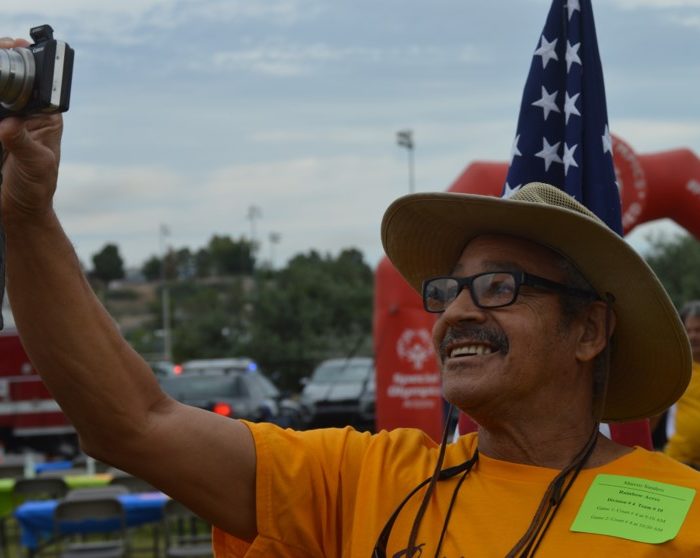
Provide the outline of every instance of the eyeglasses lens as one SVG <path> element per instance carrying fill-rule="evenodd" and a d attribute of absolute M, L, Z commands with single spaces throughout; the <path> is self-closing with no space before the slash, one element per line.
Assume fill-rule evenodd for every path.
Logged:
<path fill-rule="evenodd" d="M 441 277 L 430 280 L 426 285 L 424 291 L 424 298 L 425 308 L 431 312 L 441 312 L 455 299 L 458 294 L 459 286 L 457 281 L 452 278 Z"/>
<path fill-rule="evenodd" d="M 473 295 L 475 304 L 481 307 L 487 308 L 504 306 L 512 303 L 517 293 L 515 277 L 510 273 L 487 273 L 466 278 L 461 281 L 455 278 L 441 277 L 430 280 L 426 285 L 424 292 L 425 309 L 432 312 L 443 312 L 457 297 L 461 289 L 471 282 L 471 291 Z"/>
<path fill-rule="evenodd" d="M 498 307 L 507 305 L 513 302 L 516 295 L 516 288 L 514 276 L 509 273 L 489 273 L 475 277 L 472 286 L 476 300 L 476 304 L 482 307 Z"/>

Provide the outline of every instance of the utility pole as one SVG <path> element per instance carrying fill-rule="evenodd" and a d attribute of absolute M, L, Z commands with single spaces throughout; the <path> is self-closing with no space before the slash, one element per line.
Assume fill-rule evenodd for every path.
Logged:
<path fill-rule="evenodd" d="M 248 213 L 246 217 L 250 222 L 251 226 L 251 242 L 254 254 L 257 251 L 258 245 L 255 221 L 262 217 L 262 211 L 258 206 L 252 205 L 248 209 Z"/>
<path fill-rule="evenodd" d="M 270 247 L 271 245 L 270 252 L 270 265 L 271 269 L 274 269 L 275 251 L 275 247 L 281 240 L 281 234 L 277 232 L 271 232 L 269 235 Z"/>
<path fill-rule="evenodd" d="M 169 227 L 161 223 L 159 231 L 159 238 L 161 257 L 161 291 L 163 342 L 163 357 L 165 361 L 172 362 L 172 356 L 171 331 L 170 302 L 169 291 L 166 272 L 166 262 L 168 249 L 166 243 L 166 237 L 170 235 Z"/>
<path fill-rule="evenodd" d="M 402 147 L 406 148 L 408 153 L 409 171 L 409 193 L 414 193 L 415 189 L 414 166 L 414 150 L 413 131 L 409 129 L 397 131 L 397 144 Z"/>

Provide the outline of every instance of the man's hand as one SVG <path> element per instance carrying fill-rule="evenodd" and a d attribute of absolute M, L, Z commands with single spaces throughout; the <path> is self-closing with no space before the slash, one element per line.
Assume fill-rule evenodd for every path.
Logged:
<path fill-rule="evenodd" d="M 44 214 L 51 209 L 53 196 L 56 186 L 60 154 L 60 143 L 62 131 L 62 118 L 60 114 L 31 116 L 26 118 L 10 117 L 0 120 L 0 141 L 3 147 L 3 162 L 2 169 L 3 181 L 1 189 L 2 196 L 1 203 L 3 221 L 18 219 Z M 21 39 L 0 38 L 0 48 L 26 47 L 31 43 Z"/>

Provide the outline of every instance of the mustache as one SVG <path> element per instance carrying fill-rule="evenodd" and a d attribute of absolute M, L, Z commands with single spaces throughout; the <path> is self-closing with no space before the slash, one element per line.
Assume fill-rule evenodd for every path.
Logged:
<path fill-rule="evenodd" d="M 488 343 L 494 350 L 504 354 L 508 353 L 509 347 L 508 339 L 504 333 L 497 329 L 486 327 L 471 323 L 460 323 L 447 329 L 445 334 L 439 345 L 439 355 L 442 362 L 446 361 L 448 347 L 452 344 L 466 339 L 470 342 L 483 343 Z"/>

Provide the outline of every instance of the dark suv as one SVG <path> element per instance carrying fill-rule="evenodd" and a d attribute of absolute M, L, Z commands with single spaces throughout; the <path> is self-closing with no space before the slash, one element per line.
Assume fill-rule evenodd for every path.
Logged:
<path fill-rule="evenodd" d="M 160 378 L 160 385 L 173 398 L 183 403 L 208 410 L 225 416 L 244 419 L 255 422 L 268 421 L 287 427 L 301 427 L 301 408 L 298 403 L 284 397 L 269 379 L 259 372 L 254 362 L 249 359 L 210 359 L 185 362 L 179 375 Z"/>
<path fill-rule="evenodd" d="M 350 425 L 362 430 L 373 430 L 375 417 L 375 372 L 373 359 L 366 357 L 326 359 L 316 367 L 310 378 L 306 380 L 301 396 L 301 401 L 310 419 L 308 427 L 344 426 Z"/>

